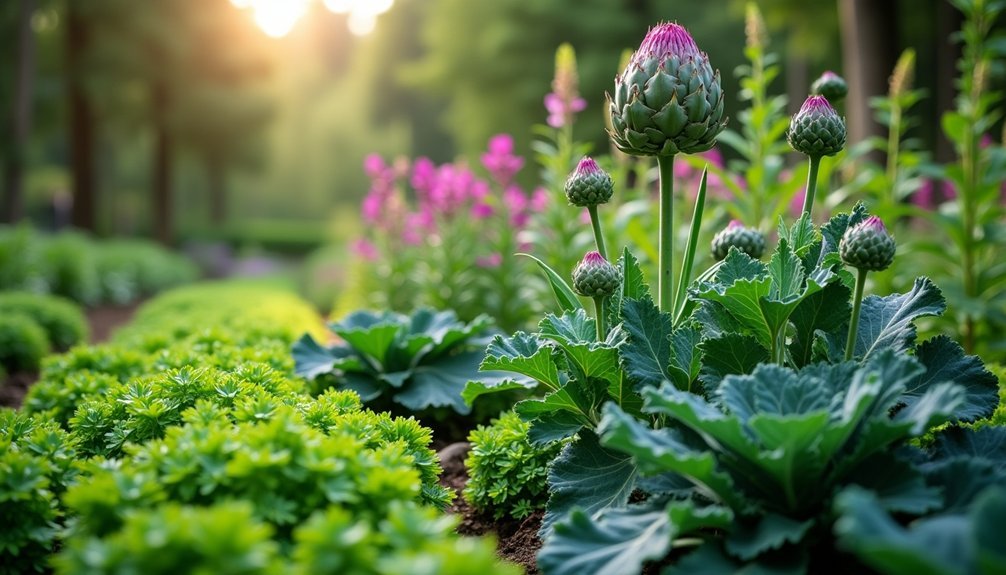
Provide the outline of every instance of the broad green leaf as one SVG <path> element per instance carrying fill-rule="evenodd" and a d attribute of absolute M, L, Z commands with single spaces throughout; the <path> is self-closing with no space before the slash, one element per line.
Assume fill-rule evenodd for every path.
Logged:
<path fill-rule="evenodd" d="M 744 279 L 751 280 L 758 279 L 765 276 L 768 272 L 765 264 L 738 250 L 731 250 L 716 272 L 714 285 L 720 286 L 721 289 L 733 285 L 736 281 Z"/>
<path fill-rule="evenodd" d="M 619 266 L 621 270 L 622 278 L 621 300 L 634 299 L 641 299 L 650 297 L 649 287 L 646 283 L 643 273 L 635 256 L 625 247 L 622 257 L 619 261 Z"/>
<path fill-rule="evenodd" d="M 486 357 L 479 366 L 479 370 L 493 370 L 513 372 L 524 375 L 543 384 L 550 389 L 555 390 L 562 386 L 557 367 L 552 358 L 552 348 L 542 339 L 524 332 L 517 332 L 511 337 L 496 336 L 486 350 Z"/>
<path fill-rule="evenodd" d="M 571 437 L 585 427 L 589 423 L 582 417 L 569 411 L 562 410 L 542 413 L 538 417 L 531 421 L 531 426 L 527 436 L 534 445 L 542 445 Z"/>
<path fill-rule="evenodd" d="M 539 332 L 541 336 L 560 343 L 574 344 L 581 343 L 597 343 L 595 320 L 587 315 L 586 311 L 581 308 L 571 312 L 567 312 L 560 316 L 548 314 L 539 322 Z"/>
<path fill-rule="evenodd" d="M 574 387 L 567 385 L 556 391 L 552 392 L 542 398 L 526 399 L 515 404 L 514 409 L 524 420 L 530 421 L 544 414 L 560 411 L 567 411 L 583 418 L 585 422 L 589 422 L 584 408 L 590 406 Z"/>
<path fill-rule="evenodd" d="M 406 321 L 405 317 L 391 312 L 386 312 L 379 314 L 367 311 L 359 311 L 351 314 L 340 322 L 330 324 L 331 330 L 340 337 L 359 354 L 382 366 L 387 370 L 397 370 L 410 367 L 406 365 L 385 365 L 389 350 L 396 340 Z"/>
<path fill-rule="evenodd" d="M 483 358 L 483 351 L 469 351 L 442 358 L 435 363 L 428 365 L 420 365 L 413 370 L 410 384 L 394 395 L 394 400 L 412 410 L 419 410 L 429 407 L 449 406 L 459 413 L 466 414 L 470 412 L 470 407 L 461 396 L 467 384 L 477 373 L 479 364 Z M 484 373 L 477 375 L 485 385 L 492 387 L 491 383 L 501 383 L 507 379 L 505 373 L 494 376 Z"/>
<path fill-rule="evenodd" d="M 773 331 L 762 312 L 762 301 L 767 299 L 771 291 L 772 281 L 770 277 L 760 277 L 755 279 L 740 279 L 725 287 L 721 290 L 716 288 L 701 288 L 698 294 L 699 297 L 719 303 L 728 312 L 748 329 L 763 347 L 772 348 Z"/>
<path fill-rule="evenodd" d="M 608 509 L 594 520 L 581 510 L 574 510 L 568 518 L 556 524 L 553 536 L 547 539 L 538 557 L 540 569 L 545 573 L 577 575 L 588 573 L 600 575 L 620 575 L 640 572 L 645 561 L 662 558 L 669 552 L 675 539 L 701 530 L 730 529 L 733 513 L 728 509 L 716 506 L 697 507 L 690 501 L 670 502 L 665 509 L 644 505 L 637 505 L 619 509 Z"/>
<path fill-rule="evenodd" d="M 702 340 L 701 333 L 697 328 L 685 325 L 677 327 L 671 334 L 672 363 L 671 376 L 684 376 L 681 381 L 674 380 L 674 384 L 681 388 L 691 390 L 691 383 L 698 378 L 702 365 L 702 352 L 699 346 Z"/>
<path fill-rule="evenodd" d="M 647 298 L 640 300 L 630 299 L 623 301 L 622 312 L 622 329 L 626 335 L 626 343 L 620 347 L 618 351 L 627 375 L 638 390 L 644 385 L 658 385 L 666 380 L 674 380 L 670 372 L 672 357 L 671 339 L 672 329 L 672 319 L 670 314 L 662 312 Z"/>
<path fill-rule="evenodd" d="M 808 252 L 816 240 L 816 235 L 814 226 L 811 218 L 809 214 L 802 214 L 800 218 L 790 227 L 786 227 L 781 217 L 780 218 L 778 228 L 778 235 L 780 242 L 784 239 L 787 243 L 797 255 L 802 255 Z"/>
<path fill-rule="evenodd" d="M 950 427 L 937 434 L 935 442 L 930 451 L 932 458 L 936 461 L 962 458 L 988 461 L 1006 480 L 1006 427 L 985 427 L 978 429 L 955 427 Z"/>
<path fill-rule="evenodd" d="M 598 575 L 622 575 L 640 572 L 645 561 L 662 558 L 670 550 L 674 533 L 668 513 L 661 509 L 651 510 L 637 505 L 620 509 L 609 509 L 595 520 L 581 509 L 574 509 L 569 516 L 555 524 L 553 534 L 547 538 L 538 555 L 538 565 L 542 572 L 552 575 L 581 575 L 587 573 Z"/>
<path fill-rule="evenodd" d="M 603 447 L 595 434 L 588 430 L 579 434 L 578 440 L 566 445 L 549 470 L 549 486 L 550 496 L 539 534 L 543 536 L 550 532 L 554 523 L 568 514 L 575 508 L 579 508 L 590 517 L 594 517 L 604 509 L 625 506 L 635 486 L 637 471 L 629 456 Z"/>
<path fill-rule="evenodd" d="M 882 508 L 874 495 L 858 487 L 849 487 L 836 497 L 835 508 L 839 515 L 834 527 L 839 546 L 880 572 L 898 575 L 944 575 L 972 573 L 973 558 L 968 557 L 970 530 L 969 520 L 964 515 L 950 515 L 916 521 L 910 531 L 897 524 Z"/>
<path fill-rule="evenodd" d="M 865 459 L 843 482 L 848 485 L 857 485 L 869 490 L 878 498 L 878 502 L 885 510 L 895 513 L 910 513 L 916 515 L 921 515 L 940 508 L 943 504 L 942 490 L 938 487 L 927 484 L 925 477 L 915 466 L 892 456 L 887 451 Z"/>
<path fill-rule="evenodd" d="M 1001 462 L 996 463 L 984 458 L 970 458 L 959 457 L 951 459 L 938 461 L 922 466 L 928 484 L 941 489 L 943 494 L 943 513 L 962 513 L 973 507 L 976 500 L 982 492 L 992 487 L 1006 485 L 1006 476 L 1001 469 Z"/>
<path fill-rule="evenodd" d="M 604 416 L 598 428 L 604 445 L 631 456 L 642 472 L 651 475 L 673 472 L 690 480 L 708 497 L 728 503 L 731 508 L 744 509 L 747 505 L 737 491 L 730 477 L 718 469 L 714 455 L 707 451 L 699 451 L 686 444 L 678 432 L 670 428 L 652 429 L 611 403 L 604 406 Z M 674 389 L 664 386 L 665 390 Z"/>
<path fill-rule="evenodd" d="M 807 571 L 806 561 L 805 557 L 799 554 L 792 554 L 755 561 L 742 562 L 728 556 L 717 544 L 706 542 L 695 551 L 685 556 L 674 565 L 662 571 L 662 575 L 722 575 L 726 574 L 741 575 L 805 575 Z"/>
<path fill-rule="evenodd" d="M 555 271 L 542 261 L 534 256 L 524 253 L 516 254 L 531 258 L 541 269 L 544 273 L 549 284 L 561 309 L 568 312 L 574 311 L 578 309 L 582 309 L 582 305 L 576 295 L 564 280 Z"/>
<path fill-rule="evenodd" d="M 292 346 L 292 354 L 295 362 L 297 375 L 309 379 L 314 379 L 320 375 L 331 373 L 335 362 L 335 357 L 326 349 L 316 342 L 310 334 L 305 334 Z"/>
<path fill-rule="evenodd" d="M 466 405 L 471 406 L 477 398 L 484 395 L 507 391 L 533 388 L 535 386 L 519 382 L 511 378 L 507 378 L 500 383 L 494 385 L 489 382 L 473 380 L 469 380 L 462 391 L 461 396 Z"/>
<path fill-rule="evenodd" d="M 916 335 L 916 329 L 912 322 L 919 317 L 941 315 L 946 307 L 943 297 L 939 289 L 927 278 L 917 278 L 910 293 L 905 294 L 894 294 L 886 297 L 870 296 L 863 299 L 859 327 L 857 332 L 854 355 L 859 358 L 867 359 L 881 350 L 890 349 L 900 352 L 909 350 L 913 346 Z"/>
<path fill-rule="evenodd" d="M 789 318 L 796 330 L 790 347 L 790 355 L 798 368 L 812 362 L 815 333 L 819 330 L 830 333 L 846 333 L 848 322 L 851 312 L 849 302 L 852 292 L 840 282 L 830 284 L 822 290 L 803 299 L 793 311 Z"/>
<path fill-rule="evenodd" d="M 788 544 L 795 544 L 800 542 L 814 524 L 814 520 L 797 521 L 785 516 L 769 513 L 757 518 L 754 523 L 743 521 L 736 522 L 724 542 L 725 549 L 732 555 L 744 561 L 749 561 L 764 553 L 779 549 Z"/>
<path fill-rule="evenodd" d="M 772 300 L 785 302 L 799 295 L 803 290 L 804 271 L 802 263 L 799 258 L 790 247 L 789 243 L 784 239 L 780 239 L 778 246 L 772 256 L 768 265 L 769 274 L 772 279 L 772 284 L 769 296 Z"/>
<path fill-rule="evenodd" d="M 999 402 L 997 377 L 986 369 L 980 358 L 973 356 L 966 356 L 961 346 L 946 336 L 942 335 L 918 345 L 915 353 L 916 357 L 926 368 L 926 372 L 920 375 L 908 384 L 902 400 L 908 405 L 912 405 L 918 397 L 936 383 L 952 381 L 965 389 L 965 402 L 953 415 L 956 419 L 963 422 L 969 422 L 988 417 L 994 412 Z"/>
<path fill-rule="evenodd" d="M 701 370 L 701 378 L 706 389 L 710 391 L 714 390 L 726 376 L 733 374 L 741 375 L 751 373 L 759 364 L 769 361 L 769 352 L 752 336 L 736 334 L 725 334 L 720 336 L 703 340 L 700 345 L 703 357 L 703 364 Z"/>
<path fill-rule="evenodd" d="M 810 373 L 797 373 L 792 370 L 773 364 L 764 364 L 757 367 L 751 375 L 732 375 L 724 379 L 718 390 L 717 394 L 726 408 L 743 422 L 747 422 L 755 417 L 769 415 L 803 415 L 817 412 L 821 412 L 827 415 L 832 398 L 828 387 L 817 377 Z"/>
<path fill-rule="evenodd" d="M 950 382 L 945 382 L 931 386 L 920 396 L 914 399 L 911 404 L 898 411 L 892 421 L 898 423 L 905 422 L 913 424 L 910 432 L 914 435 L 921 435 L 934 426 L 950 421 L 956 409 L 965 403 L 965 393 L 963 388 Z"/>
<path fill-rule="evenodd" d="M 980 573 L 987 575 L 1000 574 L 1006 572 L 1006 542 L 1002 536 L 1002 527 L 1006 518 L 1006 489 L 1001 484 L 998 488 L 986 490 L 981 498 L 977 501 L 971 514 L 973 526 L 972 528 L 977 546 L 976 559 Z"/>

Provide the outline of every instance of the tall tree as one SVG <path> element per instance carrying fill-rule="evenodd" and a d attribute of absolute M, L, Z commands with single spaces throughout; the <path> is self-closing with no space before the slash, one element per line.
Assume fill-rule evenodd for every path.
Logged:
<path fill-rule="evenodd" d="M 95 154 L 96 134 L 94 111 L 84 83 L 85 73 L 85 56 L 91 47 L 91 19 L 89 15 L 90 8 L 83 3 L 70 0 L 67 4 L 67 17 L 65 47 L 65 66 L 67 78 L 68 124 L 72 181 L 71 185 L 72 199 L 71 223 L 78 228 L 91 231 L 95 230 L 97 205 Z"/>
<path fill-rule="evenodd" d="M 897 21 L 897 2 L 870 0 L 839 0 L 839 11 L 841 24 L 844 70 L 849 89 L 847 100 L 848 141 L 853 142 L 862 141 L 872 136 L 883 135 L 883 127 L 874 120 L 869 104 L 870 98 L 886 94 L 888 87 L 887 80 L 898 56 Z"/>
<path fill-rule="evenodd" d="M 37 0 L 19 0 L 8 4 L 6 10 L 16 10 L 14 17 L 4 17 L 4 23 L 12 23 L 13 33 L 4 35 L 10 39 L 13 69 L 13 84 L 9 91 L 8 116 L 4 129 L 6 144 L 3 148 L 4 177 L 3 182 L 4 200 L 2 208 L 2 220 L 16 223 L 24 214 L 24 198 L 23 179 L 25 162 L 31 125 L 33 84 L 35 65 L 35 41 L 31 26 L 31 19 L 37 7 Z"/>

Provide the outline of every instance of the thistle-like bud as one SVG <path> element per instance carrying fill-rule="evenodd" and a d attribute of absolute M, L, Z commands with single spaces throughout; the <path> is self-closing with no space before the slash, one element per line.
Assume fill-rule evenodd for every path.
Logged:
<path fill-rule="evenodd" d="M 728 254 L 730 247 L 735 247 L 755 259 L 760 258 L 764 251 L 765 245 L 765 238 L 758 230 L 746 227 L 737 220 L 732 220 L 727 227 L 715 235 L 712 241 L 712 252 L 716 260 L 723 260 Z"/>
<path fill-rule="evenodd" d="M 573 270 L 573 289 L 579 294 L 586 297 L 605 297 L 613 295 L 620 286 L 620 274 L 618 268 L 609 262 L 595 250 L 586 254 Z"/>
<path fill-rule="evenodd" d="M 847 230 L 841 240 L 839 246 L 840 255 L 844 263 L 858 269 L 870 271 L 880 271 L 886 269 L 893 261 L 896 249 L 896 245 L 893 237 L 889 235 L 884 224 L 878 216 L 871 216 L 864 221 Z"/>
<path fill-rule="evenodd" d="M 661 23 L 650 30 L 616 81 L 614 96 L 607 96 L 612 127 L 609 133 L 616 147 L 627 154 L 650 156 L 699 153 L 710 149 L 715 143 L 715 138 L 724 128 L 724 96 L 721 89 L 719 72 L 713 70 L 705 53 L 701 52 L 685 28 L 675 23 Z"/>
<path fill-rule="evenodd" d="M 787 140 L 794 149 L 811 157 L 832 156 L 843 149 L 846 141 L 846 127 L 844 121 L 837 113 L 825 97 L 818 95 L 808 97 L 797 114 L 793 116 L 787 134 Z"/>
<path fill-rule="evenodd" d="M 570 204 L 581 207 L 589 207 L 607 203 L 613 195 L 613 181 L 609 174 L 602 170 L 592 158 L 584 157 L 578 164 L 576 168 L 568 177 L 565 184 L 565 194 Z"/>
<path fill-rule="evenodd" d="M 831 71 L 826 71 L 816 80 L 812 83 L 811 90 L 812 94 L 824 96 L 830 102 L 838 102 L 846 97 L 848 89 L 845 79 Z"/>

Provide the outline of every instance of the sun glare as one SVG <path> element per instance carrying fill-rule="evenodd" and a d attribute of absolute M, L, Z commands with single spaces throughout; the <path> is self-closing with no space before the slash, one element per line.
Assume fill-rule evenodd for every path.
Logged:
<path fill-rule="evenodd" d="M 312 0 L 230 0 L 236 8 L 250 10 L 254 21 L 265 34 L 274 38 L 286 36 L 306 13 Z M 387 11 L 393 6 L 394 0 L 322 0 L 326 8 L 334 14 L 348 14 L 347 25 L 352 34 L 362 36 L 370 33 L 375 29 L 377 16 Z"/>

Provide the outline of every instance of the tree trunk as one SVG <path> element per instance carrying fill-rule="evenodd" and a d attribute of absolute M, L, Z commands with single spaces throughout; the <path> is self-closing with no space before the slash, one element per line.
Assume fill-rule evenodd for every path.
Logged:
<path fill-rule="evenodd" d="M 848 135 L 848 145 L 852 145 L 872 136 L 883 136 L 885 130 L 874 119 L 868 102 L 871 97 L 887 94 L 888 80 L 897 58 L 897 38 L 893 31 L 897 30 L 896 3 L 892 0 L 840 0 L 839 9 L 844 70 L 849 88 L 846 104 Z"/>
<path fill-rule="evenodd" d="M 225 164 L 218 158 L 207 158 L 206 167 L 210 199 L 210 210 L 211 222 L 216 225 L 225 223 L 227 216 L 227 197 Z"/>
<path fill-rule="evenodd" d="M 67 3 L 66 61 L 69 117 L 69 138 L 71 157 L 72 185 L 72 224 L 79 228 L 94 232 L 96 221 L 96 176 L 94 159 L 95 123 L 90 104 L 84 90 L 81 77 L 83 53 L 88 43 L 88 35 L 87 26 L 78 11 L 77 2 L 72 1 Z"/>
<path fill-rule="evenodd" d="M 167 89 L 162 80 L 156 80 L 152 87 L 152 99 L 155 135 L 154 147 L 151 216 L 155 239 L 167 247 L 173 243 L 173 210 L 171 188 L 171 171 L 173 160 L 172 140 L 167 125 L 167 116 L 168 98 Z"/>
<path fill-rule="evenodd" d="M 933 120 L 936 126 L 940 126 L 943 113 L 955 109 L 956 86 L 954 81 L 960 76 L 961 72 L 956 67 L 961 54 L 961 44 L 953 40 L 953 36 L 963 25 L 963 13 L 948 2 L 940 2 L 937 11 L 937 16 L 936 77 L 935 99 L 937 116 Z M 942 163 L 952 162 L 955 158 L 955 150 L 941 129 L 937 130 L 935 160 Z"/>
<path fill-rule="evenodd" d="M 37 0 L 21 0 L 19 4 L 17 39 L 15 80 L 11 113 L 11 151 L 6 158 L 4 189 L 6 193 L 3 210 L 6 220 L 12 223 L 18 221 L 24 216 L 23 191 L 23 179 L 25 160 L 30 132 L 33 94 L 33 82 L 35 70 L 35 38 L 31 28 L 31 19 L 37 7 Z"/>

